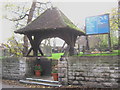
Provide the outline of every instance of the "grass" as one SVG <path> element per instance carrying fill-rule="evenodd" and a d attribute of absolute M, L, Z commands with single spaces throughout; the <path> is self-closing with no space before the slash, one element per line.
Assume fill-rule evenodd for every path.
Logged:
<path fill-rule="evenodd" d="M 80 54 L 77 56 L 115 56 L 119 54 L 116 53 L 98 53 L 94 54 Z"/>
<path fill-rule="evenodd" d="M 1 59 L 5 58 L 5 56 L 0 56 L 0 60 Z"/>
<path fill-rule="evenodd" d="M 100 53 L 90 54 L 83 54 L 81 53 L 77 56 L 113 56 L 120 55 L 119 51 L 120 53 L 120 50 L 114 50 L 110 53 L 104 52 Z"/>
<path fill-rule="evenodd" d="M 120 52 L 120 50 L 113 50 L 113 52 L 118 53 Z"/>
<path fill-rule="evenodd" d="M 49 59 L 59 59 L 61 56 L 62 55 L 65 53 L 52 53 L 52 56 L 50 57 L 46 57 Z"/>
<path fill-rule="evenodd" d="M 83 52 L 79 52 L 81 53 L 78 55 L 74 55 L 77 56 L 114 56 L 118 55 L 118 50 L 113 50 L 113 52 L 111 53 L 104 52 L 100 53 L 92 54 L 83 54 Z M 52 53 L 52 56 L 50 57 L 46 57 L 49 59 L 58 59 L 56 60 L 60 59 L 61 55 L 65 54 L 63 53 Z M 119 51 L 120 53 L 120 50 Z"/>
<path fill-rule="evenodd" d="M 83 52 L 79 52 L 81 53 L 78 55 L 74 55 L 77 56 L 113 56 L 120 55 L 120 50 L 113 50 L 113 52 L 111 53 L 104 52 L 100 53 L 92 54 L 83 54 Z M 49 59 L 58 59 L 56 60 L 60 59 L 61 55 L 65 54 L 63 53 L 52 53 L 52 56 L 50 57 L 46 57 Z M 4 57 L 0 56 L 0 59 L 6 58 L 3 56 Z M 118 54 L 118 52 L 119 52 L 119 53 Z"/>

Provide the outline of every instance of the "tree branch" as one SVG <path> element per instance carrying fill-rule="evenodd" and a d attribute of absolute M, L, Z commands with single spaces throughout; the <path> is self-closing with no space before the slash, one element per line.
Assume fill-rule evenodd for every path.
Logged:
<path fill-rule="evenodd" d="M 11 21 L 16 21 L 24 19 L 27 15 L 28 17 L 28 14 L 23 15 L 25 16 L 20 15 L 22 16 L 18 16 L 20 17 L 17 19 L 13 18 L 13 19 L 6 18 L 9 19 Z"/>

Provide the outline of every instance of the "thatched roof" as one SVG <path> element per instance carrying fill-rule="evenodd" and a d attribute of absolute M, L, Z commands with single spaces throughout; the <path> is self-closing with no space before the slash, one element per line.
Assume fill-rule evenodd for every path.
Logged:
<path fill-rule="evenodd" d="M 48 9 L 34 20 L 24 27 L 20 29 L 15 31 L 15 33 L 25 34 L 26 33 L 34 32 L 49 30 L 60 30 L 60 28 L 63 29 L 68 30 L 66 29 L 71 29 L 77 31 L 78 33 L 79 31 L 81 35 L 84 35 L 84 32 L 83 32 L 79 29 L 65 16 L 59 9 L 55 8 L 52 8 Z"/>

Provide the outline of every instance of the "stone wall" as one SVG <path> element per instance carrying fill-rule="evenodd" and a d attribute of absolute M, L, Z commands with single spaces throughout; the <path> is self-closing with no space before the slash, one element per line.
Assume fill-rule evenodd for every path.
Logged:
<path fill-rule="evenodd" d="M 32 76 L 34 73 L 34 69 L 33 71 L 34 68 L 34 64 L 36 63 L 34 63 L 36 59 L 35 57 L 29 57 L 31 58 L 25 57 L 20 58 L 16 57 L 10 57 L 2 59 L 2 78 L 11 79 L 22 79 L 26 77 Z"/>
<path fill-rule="evenodd" d="M 119 60 L 118 56 L 86 56 L 88 57 L 82 56 L 84 57 L 80 56 L 82 57 L 68 57 L 64 59 L 62 60 L 64 61 L 59 61 L 59 66 L 58 64 L 60 71 L 59 76 L 59 80 L 61 80 L 62 84 L 63 82 L 71 85 L 79 85 L 87 87 L 95 87 L 99 88 L 98 87 L 102 88 L 109 87 L 116 88 L 120 85 L 118 83 L 120 82 L 119 79 L 120 81 L 119 74 L 120 76 L 119 64 Z M 66 64 L 67 62 L 67 66 L 66 68 L 64 64 Z M 62 77 L 62 81 L 60 78 Z"/>
<path fill-rule="evenodd" d="M 16 57 L 7 57 L 3 59 L 2 60 L 2 77 L 8 79 L 23 79 L 27 77 L 33 77 L 35 75 L 34 72 L 34 67 L 36 64 L 40 64 L 42 68 L 43 72 L 42 70 L 42 75 L 51 75 L 51 68 L 52 64 L 51 64 L 52 62 L 56 64 L 57 62 L 57 60 L 48 60 L 47 58 L 43 57 L 37 57 L 39 58 L 35 57 L 20 57 L 22 58 L 18 57 L 20 58 Z"/>

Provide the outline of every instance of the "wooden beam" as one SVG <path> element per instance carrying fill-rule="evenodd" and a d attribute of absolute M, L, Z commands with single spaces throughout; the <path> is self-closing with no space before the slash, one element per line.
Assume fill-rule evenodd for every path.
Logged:
<path fill-rule="evenodd" d="M 27 35 L 31 45 L 33 50 L 33 56 L 38 56 L 38 52 L 39 42 L 38 43 L 39 39 L 37 35 L 34 35 L 34 39 L 32 39 L 32 35 Z"/>
<path fill-rule="evenodd" d="M 27 53 L 26 56 L 30 56 L 29 55 L 33 48 L 31 47 Z"/>
<path fill-rule="evenodd" d="M 27 35 L 28 38 L 30 42 L 31 46 L 35 45 L 34 44 L 34 42 L 32 38 L 32 35 Z"/>
<path fill-rule="evenodd" d="M 38 49 L 41 55 L 44 56 L 44 55 L 41 49 L 40 50 L 40 46 Z"/>
<path fill-rule="evenodd" d="M 35 36 L 34 34 L 34 38 L 33 42 L 34 40 L 33 45 L 33 52 L 34 50 L 33 54 L 34 56 L 38 56 L 39 43 L 39 39 L 37 33 Z"/>

